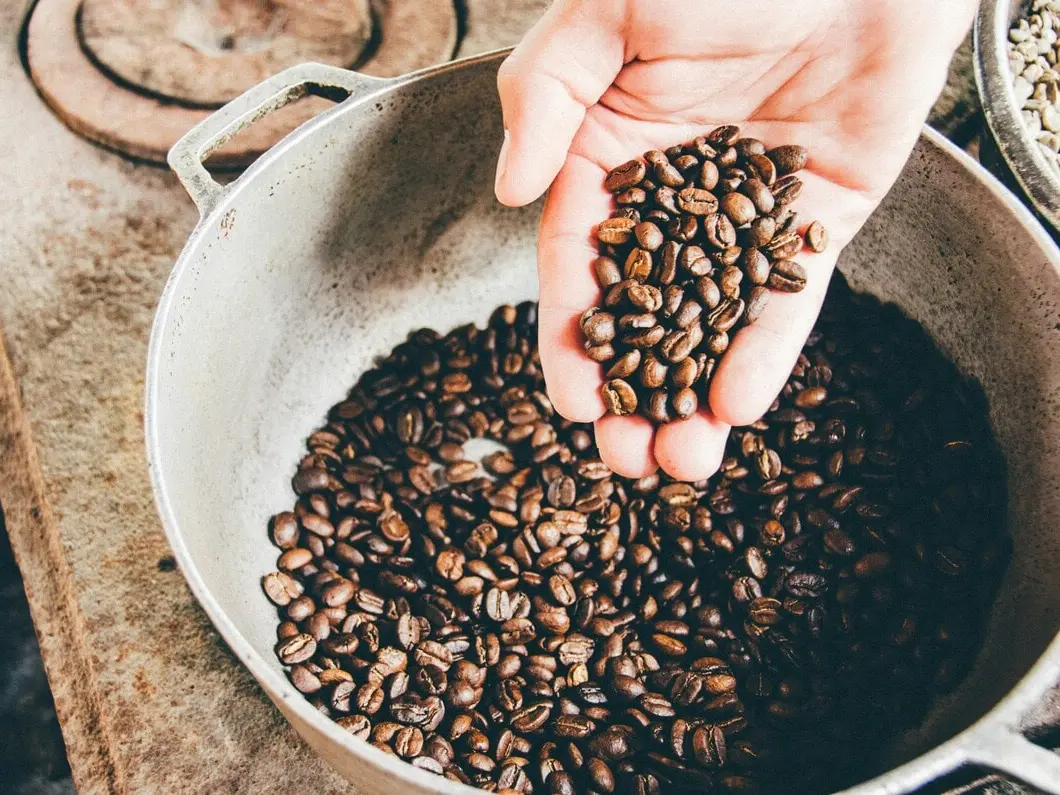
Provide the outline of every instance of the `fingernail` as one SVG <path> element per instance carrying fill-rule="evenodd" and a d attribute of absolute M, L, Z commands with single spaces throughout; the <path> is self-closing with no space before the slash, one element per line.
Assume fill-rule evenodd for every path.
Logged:
<path fill-rule="evenodd" d="M 509 129 L 505 128 L 502 146 L 499 153 L 495 181 L 495 190 L 498 189 L 505 174 L 507 166 L 507 161 L 510 139 Z"/>

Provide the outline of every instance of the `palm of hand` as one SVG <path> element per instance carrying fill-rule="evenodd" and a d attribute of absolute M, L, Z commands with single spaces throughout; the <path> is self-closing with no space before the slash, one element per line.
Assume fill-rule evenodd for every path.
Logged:
<path fill-rule="evenodd" d="M 539 242 L 541 285 L 541 356 L 553 402 L 564 417 L 594 422 L 601 455 L 619 474 L 642 476 L 660 465 L 673 476 L 690 481 L 706 477 L 719 466 L 730 425 L 750 423 L 763 413 L 782 386 L 819 311 L 838 252 L 856 233 L 900 172 L 946 71 L 936 49 L 920 50 L 903 28 L 941 12 L 915 0 L 841 2 L 789 3 L 752 31 L 746 19 L 756 17 L 754 8 L 704 15 L 702 3 L 631 3 L 626 13 L 622 65 L 601 95 L 590 87 L 593 65 L 580 65 L 586 81 L 566 77 L 566 90 L 588 107 L 546 201 Z M 685 142 L 719 124 L 734 124 L 770 145 L 800 143 L 812 152 L 802 195 L 794 208 L 821 220 L 832 234 L 832 246 L 826 253 L 800 255 L 810 277 L 806 291 L 774 296 L 758 323 L 741 331 L 722 360 L 710 392 L 710 402 L 693 417 L 654 429 L 647 418 L 604 416 L 601 368 L 582 354 L 578 316 L 600 297 L 590 269 L 596 245 L 587 232 L 609 214 L 611 201 L 601 184 L 608 169 L 647 150 Z M 599 95 L 595 105 L 584 98 Z"/>

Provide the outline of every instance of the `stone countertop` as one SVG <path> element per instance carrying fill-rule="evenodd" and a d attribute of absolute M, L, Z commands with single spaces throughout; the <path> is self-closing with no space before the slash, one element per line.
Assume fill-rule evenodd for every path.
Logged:
<path fill-rule="evenodd" d="M 192 205 L 168 171 L 132 163 L 92 146 L 65 128 L 40 101 L 19 59 L 19 29 L 29 0 L 0 0 L 0 72 L 6 80 L 5 111 L 0 117 L 0 215 L 0 319 L 0 491 L 11 541 L 23 577 L 77 788 L 82 792 L 350 792 L 350 788 L 304 745 L 224 645 L 190 595 L 170 555 L 154 507 L 143 450 L 142 415 L 143 366 L 153 309 L 171 266 L 198 217 Z M 466 25 L 460 55 L 513 44 L 546 4 L 545 0 L 462 0 Z M 969 115 L 967 79 L 949 97 L 942 121 L 954 136 Z"/>

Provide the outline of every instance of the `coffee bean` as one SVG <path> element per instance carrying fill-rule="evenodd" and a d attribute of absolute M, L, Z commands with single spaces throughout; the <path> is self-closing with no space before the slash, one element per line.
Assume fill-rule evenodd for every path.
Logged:
<path fill-rule="evenodd" d="M 665 239 L 662 232 L 657 225 L 649 221 L 645 221 L 638 224 L 634 229 L 634 233 L 639 247 L 650 252 L 654 252 L 663 245 Z"/>
<path fill-rule="evenodd" d="M 622 280 L 622 274 L 621 269 L 615 261 L 608 257 L 601 256 L 595 259 L 593 265 L 595 277 L 602 288 L 610 287 L 616 284 Z"/>
<path fill-rule="evenodd" d="M 707 142 L 715 147 L 728 146 L 732 145 L 740 136 L 740 127 L 733 125 L 722 125 L 712 130 L 706 137 Z"/>
<path fill-rule="evenodd" d="M 734 245 L 737 236 L 734 224 L 728 215 L 720 212 L 706 217 L 704 224 L 704 234 L 708 242 L 717 249 L 724 249 Z M 735 206 L 734 212 L 740 213 L 745 207 L 738 199 L 733 201 Z M 745 197 L 741 197 L 746 202 L 750 202 Z"/>
<path fill-rule="evenodd" d="M 677 168 L 664 159 L 654 164 L 653 169 L 654 176 L 658 182 L 667 187 L 675 189 L 685 185 L 685 179 Z"/>
<path fill-rule="evenodd" d="M 775 203 L 775 198 L 772 192 L 761 179 L 751 178 L 742 182 L 739 189 L 741 193 L 750 198 L 754 205 L 757 214 L 763 215 L 767 215 L 774 209 Z"/>
<path fill-rule="evenodd" d="M 541 702 L 518 710 L 512 713 L 510 724 L 512 729 L 523 734 L 532 734 L 542 729 L 550 718 L 552 707 L 548 702 Z"/>
<path fill-rule="evenodd" d="M 783 176 L 802 170 L 806 166 L 808 158 L 808 152 L 804 147 L 797 145 L 782 145 L 768 151 L 767 155 L 776 167 L 778 175 Z"/>
<path fill-rule="evenodd" d="M 605 383 L 601 391 L 607 410 L 614 414 L 625 415 L 635 413 L 638 403 L 636 394 L 626 381 L 617 378 Z"/>
<path fill-rule="evenodd" d="M 754 220 L 757 214 L 754 201 L 741 193 L 727 193 L 720 199 L 719 208 L 732 222 L 737 227 L 749 223 Z"/>
<path fill-rule="evenodd" d="M 724 734 L 718 726 L 699 726 L 692 735 L 692 751 L 697 762 L 704 767 L 723 767 L 726 761 L 726 742 Z"/>
<path fill-rule="evenodd" d="M 277 645 L 276 650 L 277 655 L 284 664 L 291 665 L 309 660 L 315 654 L 317 646 L 315 639 L 310 635 L 303 633 L 288 638 Z"/>
<path fill-rule="evenodd" d="M 804 268 L 792 259 L 780 259 L 774 263 L 767 282 L 768 286 L 781 292 L 799 292 L 805 288 L 807 276 Z"/>
<path fill-rule="evenodd" d="M 751 176 L 757 178 L 767 186 L 772 186 L 776 180 L 777 174 L 777 169 L 775 164 L 768 156 L 759 154 L 752 154 L 746 160 L 745 167 Z"/>
<path fill-rule="evenodd" d="M 453 661 L 452 654 L 445 645 L 434 640 L 424 640 L 415 647 L 413 654 L 416 663 L 421 667 L 432 667 L 444 671 L 448 670 Z"/>
<path fill-rule="evenodd" d="M 582 317 L 581 324 L 582 331 L 588 341 L 595 345 L 599 345 L 613 340 L 616 334 L 615 318 L 611 314 L 594 309 L 587 311 Z M 463 464 L 468 462 L 459 462 Z"/>
<path fill-rule="evenodd" d="M 771 188 L 773 192 L 776 206 L 779 207 L 784 207 L 795 201 L 802 192 L 803 182 L 797 177 L 793 175 L 780 178 Z"/>
<path fill-rule="evenodd" d="M 794 230 L 787 230 L 782 232 L 778 232 L 769 243 L 764 246 L 764 249 L 771 259 L 777 260 L 784 259 L 789 259 L 794 256 L 802 249 L 803 241 Z"/>
<path fill-rule="evenodd" d="M 672 405 L 673 413 L 676 418 L 683 419 L 690 417 L 698 410 L 698 399 L 695 392 L 691 389 L 686 387 L 674 393 L 672 399 Z"/>
<path fill-rule="evenodd" d="M 818 253 L 825 251 L 828 248 L 829 238 L 828 232 L 820 221 L 814 221 L 807 228 L 805 235 L 806 246 L 811 250 Z"/>
<path fill-rule="evenodd" d="M 609 191 L 615 193 L 623 191 L 640 184 L 646 176 L 646 168 L 641 160 L 631 160 L 610 171 L 605 180 L 605 188 Z"/>
<path fill-rule="evenodd" d="M 626 218 L 613 218 L 601 222 L 597 228 L 597 238 L 602 243 L 610 245 L 623 245 L 631 240 L 636 223 L 632 219 Z"/>
<path fill-rule="evenodd" d="M 719 201 L 709 189 L 688 186 L 679 192 L 676 200 L 678 208 L 683 212 L 696 216 L 705 216 L 717 212 L 719 205 Z"/>
<path fill-rule="evenodd" d="M 493 620 L 499 623 L 505 622 L 512 618 L 512 610 L 508 592 L 496 588 L 492 588 L 486 593 L 485 604 L 486 613 Z"/>

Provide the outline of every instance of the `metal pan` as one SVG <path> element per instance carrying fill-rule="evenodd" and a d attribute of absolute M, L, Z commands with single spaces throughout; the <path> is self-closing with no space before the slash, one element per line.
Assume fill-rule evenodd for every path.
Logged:
<path fill-rule="evenodd" d="M 306 436 L 376 355 L 389 350 L 413 328 L 485 321 L 493 306 L 536 296 L 535 235 L 539 209 L 503 210 L 492 197 L 493 166 L 503 136 L 494 80 L 502 54 L 495 53 L 389 81 L 313 64 L 291 69 L 249 91 L 191 131 L 171 152 L 170 163 L 203 213 L 162 295 L 151 338 L 147 373 L 146 436 L 153 486 L 166 532 L 190 587 L 230 647 L 304 739 L 364 793 L 470 793 L 469 789 L 412 767 L 347 734 L 317 711 L 289 684 L 273 653 L 276 619 L 258 584 L 276 560 L 264 530 L 268 517 L 291 503 L 289 482 Z M 977 664 L 957 691 L 937 703 L 923 724 L 888 747 L 886 771 L 850 791 L 860 793 L 904 793 L 967 765 L 999 770 L 1047 791 L 1060 793 L 1060 758 L 1024 739 L 1020 721 L 1060 677 L 1060 276 L 1060 254 L 1042 228 L 1008 191 L 963 153 L 926 129 L 897 185 L 841 260 L 852 285 L 895 301 L 924 324 L 945 352 L 985 387 L 998 440 L 1007 458 L 1014 551 Z M 347 98 L 293 133 L 229 186 L 216 184 L 201 163 L 210 151 L 258 118 L 311 91 Z"/>

